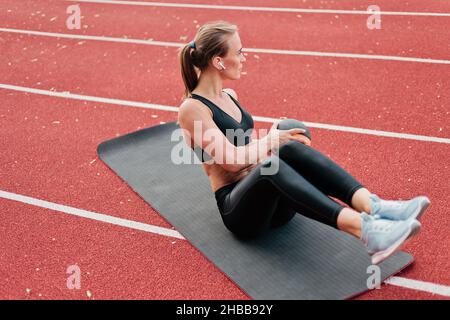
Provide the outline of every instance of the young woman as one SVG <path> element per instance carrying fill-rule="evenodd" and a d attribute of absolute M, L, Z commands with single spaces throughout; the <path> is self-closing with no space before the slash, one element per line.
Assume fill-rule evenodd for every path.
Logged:
<path fill-rule="evenodd" d="M 237 27 L 226 22 L 220 21 L 206 24 L 199 28 L 194 40 L 180 50 L 181 73 L 185 86 L 184 101 L 180 104 L 178 122 L 183 130 L 186 143 L 192 148 L 201 150 L 200 159 L 210 158 L 208 163 L 203 163 L 203 167 L 210 181 L 224 224 L 231 232 L 243 237 L 255 236 L 271 227 L 282 225 L 298 213 L 352 235 L 362 240 L 374 264 L 378 264 L 399 249 L 406 241 L 419 232 L 421 225 L 417 220 L 430 204 L 428 197 L 420 196 L 407 201 L 393 201 L 383 200 L 368 190 L 352 176 L 326 156 L 311 147 L 311 141 L 304 135 L 305 131 L 299 127 L 279 129 L 283 121 L 276 122 L 266 136 L 258 139 L 249 136 L 254 124 L 252 116 L 240 105 L 235 90 L 223 88 L 223 80 L 239 80 L 245 59 Z M 251 154 L 256 155 L 255 161 L 235 162 L 236 152 L 242 152 L 249 160 Z M 278 169 L 272 175 L 263 173 L 275 163 Z M 329 196 L 339 199 L 349 206 L 344 206 L 333 200 Z M 233 140 L 225 134 L 234 129 Z M 279 144 L 276 150 L 270 149 Z"/>

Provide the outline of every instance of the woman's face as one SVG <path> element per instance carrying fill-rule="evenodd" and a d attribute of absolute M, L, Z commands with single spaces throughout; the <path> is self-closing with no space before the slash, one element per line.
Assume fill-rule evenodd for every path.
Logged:
<path fill-rule="evenodd" d="M 225 68 L 225 70 L 220 71 L 220 73 L 224 79 L 236 80 L 240 78 L 243 65 L 243 62 L 247 60 L 242 52 L 242 44 L 240 40 L 239 34 L 236 32 L 229 38 L 228 42 L 229 48 L 226 56 L 219 58 Z M 219 67 L 219 71 L 221 68 L 221 66 L 217 64 Z"/>

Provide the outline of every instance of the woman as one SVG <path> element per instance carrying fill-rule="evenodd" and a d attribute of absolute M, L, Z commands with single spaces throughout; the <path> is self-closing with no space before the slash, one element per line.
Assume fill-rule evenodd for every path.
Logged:
<path fill-rule="evenodd" d="M 185 87 L 184 99 L 179 109 L 178 123 L 183 130 L 186 143 L 192 148 L 196 147 L 203 151 L 199 158 L 210 157 L 208 163 L 203 163 L 203 167 L 210 181 L 225 226 L 238 236 L 247 237 L 255 236 L 271 227 L 282 225 L 290 220 L 296 212 L 315 220 L 348 233 L 362 240 L 372 258 L 372 263 L 378 264 L 399 249 L 406 241 L 419 232 L 421 225 L 417 220 L 430 204 L 429 198 L 422 196 L 406 201 L 391 201 L 383 200 L 371 193 L 353 177 L 330 159 L 311 147 L 311 142 L 304 134 L 305 130 L 296 127 L 285 130 L 279 130 L 280 121 L 274 124 L 268 134 L 260 139 L 251 139 L 247 133 L 253 129 L 253 117 L 239 104 L 236 92 L 223 88 L 223 80 L 239 80 L 245 58 L 242 52 L 242 46 L 237 27 L 226 22 L 221 21 L 206 24 L 200 27 L 193 41 L 182 48 L 180 52 L 181 71 Z M 243 152 L 249 161 L 237 163 L 234 158 L 237 152 Z M 276 162 L 277 170 L 272 174 L 262 173 Z M 328 196 L 339 199 L 350 207 L 343 206 Z M 226 134 L 230 130 L 235 130 L 233 140 Z M 200 124 L 200 134 L 195 134 Z M 250 154 L 255 156 L 250 162 Z"/>

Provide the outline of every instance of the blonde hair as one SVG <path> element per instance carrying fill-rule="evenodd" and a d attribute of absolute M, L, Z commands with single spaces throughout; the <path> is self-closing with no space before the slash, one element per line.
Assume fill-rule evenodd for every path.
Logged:
<path fill-rule="evenodd" d="M 181 72 L 185 88 L 183 99 L 191 96 L 191 92 L 195 89 L 198 84 L 198 78 L 197 69 L 201 72 L 205 70 L 209 65 L 210 60 L 215 56 L 224 57 L 227 53 L 229 48 L 228 47 L 227 40 L 238 30 L 237 26 L 224 21 L 208 22 L 200 27 L 197 32 L 193 42 L 189 43 L 182 47 L 179 55 L 181 68 Z"/>

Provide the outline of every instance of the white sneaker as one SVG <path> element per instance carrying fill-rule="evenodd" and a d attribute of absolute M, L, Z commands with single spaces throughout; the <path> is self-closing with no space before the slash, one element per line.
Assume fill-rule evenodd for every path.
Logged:
<path fill-rule="evenodd" d="M 397 220 L 419 219 L 422 214 L 423 214 L 430 204 L 429 198 L 425 196 L 419 196 L 409 200 L 405 201 L 397 200 L 399 201 L 389 200 L 385 200 L 381 199 L 375 194 L 370 194 L 371 204 L 371 216 L 377 216 L 382 219 Z"/>
<path fill-rule="evenodd" d="M 419 233 L 421 226 L 420 222 L 414 219 L 396 221 L 385 219 L 377 219 L 365 213 L 362 213 L 361 239 L 365 245 L 368 252 L 372 259 L 372 264 L 379 264 L 400 249 L 407 239 L 408 240 Z"/>

